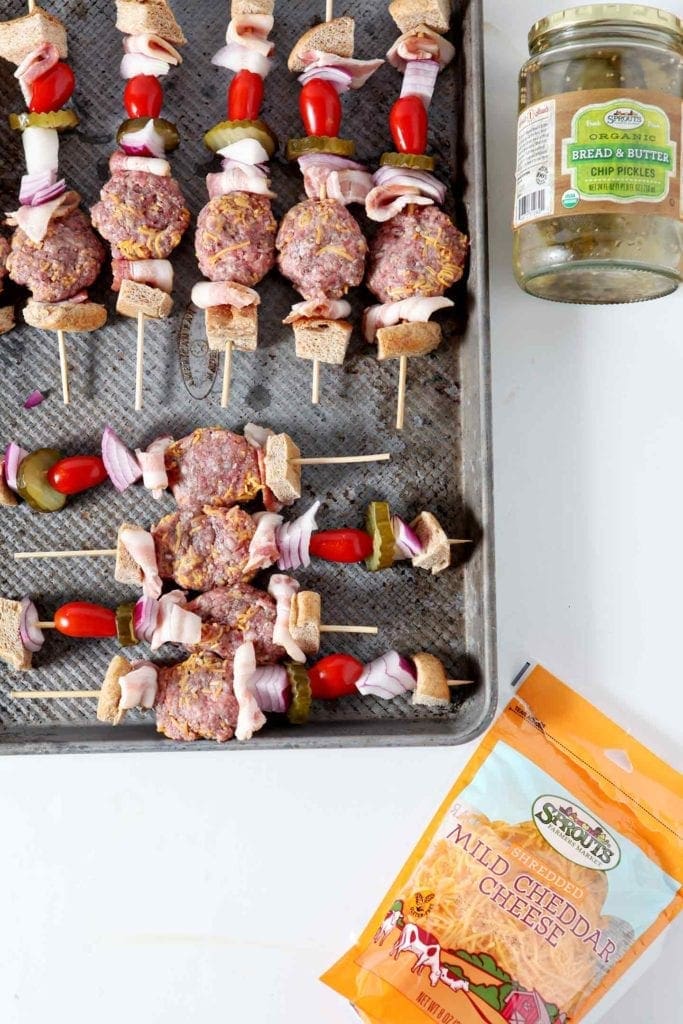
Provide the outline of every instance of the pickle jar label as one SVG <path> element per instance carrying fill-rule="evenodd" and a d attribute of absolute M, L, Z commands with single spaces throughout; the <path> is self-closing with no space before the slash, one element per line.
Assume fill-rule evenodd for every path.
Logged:
<path fill-rule="evenodd" d="M 668 198 L 671 178 L 676 174 L 676 144 L 672 141 L 669 117 L 661 108 L 623 98 L 603 104 L 593 104 L 580 108 L 572 119 L 571 136 L 562 142 L 562 171 L 571 177 L 570 191 L 575 191 L 580 199 L 592 200 L 608 198 L 620 203 L 631 203 L 635 201 L 658 202 Z"/>
<path fill-rule="evenodd" d="M 514 228 L 545 218 L 620 212 L 624 214 L 657 215 L 680 219 L 683 213 L 681 189 L 681 99 L 653 90 L 634 90 L 624 94 L 621 90 L 603 89 L 567 93 L 550 97 L 525 109 L 519 116 Z"/>

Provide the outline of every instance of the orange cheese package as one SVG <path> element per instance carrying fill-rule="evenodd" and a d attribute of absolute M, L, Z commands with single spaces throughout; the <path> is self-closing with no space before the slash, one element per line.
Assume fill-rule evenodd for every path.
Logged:
<path fill-rule="evenodd" d="M 355 946 L 321 979 L 350 1000 L 366 1024 L 567 1024 L 581 1021 L 683 907 L 683 777 L 572 690 L 538 666 L 532 671 L 469 761 Z"/>

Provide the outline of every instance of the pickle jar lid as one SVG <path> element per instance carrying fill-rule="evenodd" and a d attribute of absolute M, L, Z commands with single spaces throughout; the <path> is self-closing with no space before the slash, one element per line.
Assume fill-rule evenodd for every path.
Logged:
<path fill-rule="evenodd" d="M 620 23 L 629 26 L 660 30 L 683 38 L 683 20 L 670 12 L 642 4 L 598 3 L 564 9 L 541 19 L 533 25 L 529 33 L 530 48 L 546 35 L 550 33 L 583 26 Z"/>

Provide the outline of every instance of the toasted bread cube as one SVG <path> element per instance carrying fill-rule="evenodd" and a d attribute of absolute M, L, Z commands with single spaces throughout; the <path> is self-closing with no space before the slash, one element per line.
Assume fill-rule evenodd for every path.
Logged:
<path fill-rule="evenodd" d="M 411 659 L 417 668 L 417 682 L 412 701 L 413 705 L 423 705 L 431 707 L 444 707 L 450 704 L 450 693 L 446 674 L 442 664 L 435 656 L 427 653 L 411 654 Z"/>
<path fill-rule="evenodd" d="M 64 331 L 70 333 L 83 333 L 97 330 L 104 326 L 107 319 L 107 308 L 94 302 L 71 303 L 67 302 L 59 303 L 49 303 L 39 302 L 30 298 L 23 310 L 24 321 L 30 325 L 43 330 L 52 331 Z"/>
<path fill-rule="evenodd" d="M 430 321 L 425 323 L 403 323 L 388 327 L 382 327 L 377 330 L 377 356 L 378 360 L 397 358 L 402 356 L 413 357 L 422 356 L 432 351 L 438 347 L 442 339 L 441 327 L 438 323 Z"/>
<path fill-rule="evenodd" d="M 205 312 L 205 318 L 208 346 L 210 350 L 224 351 L 227 344 L 231 343 L 233 348 L 243 351 L 252 352 L 256 350 L 258 342 L 258 310 L 256 304 L 241 308 L 226 305 L 209 307 Z"/>
<path fill-rule="evenodd" d="M 126 35 L 151 34 L 157 35 L 169 42 L 179 46 L 187 42 L 182 30 L 178 24 L 169 5 L 163 0 L 116 0 L 117 15 L 116 28 Z"/>
<path fill-rule="evenodd" d="M 451 562 L 451 549 L 448 538 L 434 515 L 427 511 L 423 511 L 411 522 L 411 527 L 415 532 L 423 546 L 422 551 L 411 559 L 413 566 L 430 570 L 434 576 L 449 567 Z"/>
<path fill-rule="evenodd" d="M 394 0 L 389 5 L 389 12 L 402 34 L 409 33 L 423 24 L 441 34 L 447 33 L 449 27 L 451 12 L 451 0 Z"/>
<path fill-rule="evenodd" d="M 119 725 L 125 716 L 126 711 L 120 707 L 122 692 L 119 679 L 130 671 L 130 663 L 120 655 L 116 655 L 109 664 L 99 696 L 96 716 L 98 720 L 114 726 Z"/>
<path fill-rule="evenodd" d="M 126 584 L 141 585 L 143 581 L 143 574 L 141 568 L 134 560 L 130 554 L 122 539 L 122 532 L 126 529 L 139 529 L 135 524 L 125 522 L 120 525 L 117 536 L 116 557 L 114 577 L 117 582 Z"/>
<path fill-rule="evenodd" d="M 1 308 L 0 309 L 0 334 L 7 333 L 15 327 L 15 323 L 14 306 L 6 306 Z"/>
<path fill-rule="evenodd" d="M 0 506 L 13 507 L 19 503 L 15 493 L 7 484 L 5 473 L 5 463 L 4 459 L 0 461 Z"/>
<path fill-rule="evenodd" d="M 275 0 L 232 0 L 231 7 L 231 18 L 247 15 L 264 15 L 268 16 L 273 15 Z"/>
<path fill-rule="evenodd" d="M 269 436 L 266 441 L 265 462 L 265 483 L 279 501 L 286 505 L 290 505 L 301 496 L 301 469 L 299 465 L 291 461 L 300 457 L 300 451 L 289 435 L 283 433 Z"/>
<path fill-rule="evenodd" d="M 291 604 L 289 628 L 291 636 L 305 654 L 310 655 L 315 654 L 320 650 L 321 601 L 320 595 L 315 592 L 301 591 L 293 596 Z"/>
<path fill-rule="evenodd" d="M 304 70 L 304 64 L 300 56 L 310 50 L 319 50 L 345 57 L 352 57 L 354 50 L 355 21 L 351 17 L 339 17 L 327 22 L 318 23 L 302 35 L 293 48 L 288 59 L 288 69 L 293 72 L 300 72 Z"/>
<path fill-rule="evenodd" d="M 129 279 L 124 279 L 121 284 L 116 306 L 117 311 L 122 315 L 135 317 L 141 312 L 146 318 L 161 319 L 168 317 L 173 307 L 173 302 L 170 295 L 158 288 L 133 281 Z"/>
<path fill-rule="evenodd" d="M 68 55 L 67 37 L 65 28 L 61 21 L 53 15 L 37 6 L 32 11 L 22 17 L 7 21 L 0 21 L 0 57 L 18 66 L 27 55 L 44 43 L 52 43 L 57 49 L 60 57 L 63 61 Z"/>
<path fill-rule="evenodd" d="M 295 349 L 297 357 L 332 364 L 341 365 L 344 361 L 353 328 L 349 321 L 318 318 L 299 318 L 292 323 L 295 337 Z"/>
<path fill-rule="evenodd" d="M 0 597 L 0 658 L 15 669 L 22 671 L 30 670 L 32 661 L 31 653 L 23 646 L 20 633 L 21 611 L 22 611 L 20 602 Z"/>

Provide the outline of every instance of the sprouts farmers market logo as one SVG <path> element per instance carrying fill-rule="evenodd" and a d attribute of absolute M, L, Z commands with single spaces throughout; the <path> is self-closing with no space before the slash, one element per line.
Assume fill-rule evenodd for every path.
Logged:
<path fill-rule="evenodd" d="M 580 806 L 560 796 L 542 795 L 537 798 L 533 805 L 532 812 L 533 821 L 542 837 L 553 849 L 574 864 L 600 871 L 610 870 L 619 864 L 621 857 L 620 848 L 613 836 L 605 830 L 604 826 Z"/>
<path fill-rule="evenodd" d="M 604 121 L 607 126 L 611 128 L 632 129 L 641 127 L 644 123 L 645 119 L 643 114 L 631 107 L 623 108 L 618 107 L 608 111 L 604 117 Z"/>

